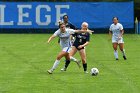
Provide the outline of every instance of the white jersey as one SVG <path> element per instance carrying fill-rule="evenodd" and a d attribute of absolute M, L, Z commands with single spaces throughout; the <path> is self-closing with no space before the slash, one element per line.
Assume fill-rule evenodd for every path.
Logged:
<path fill-rule="evenodd" d="M 125 43 L 124 42 L 122 37 L 119 37 L 121 33 L 121 30 L 123 30 L 123 28 L 122 24 L 118 23 L 116 25 L 114 24 L 111 25 L 109 30 L 111 31 L 113 35 L 112 36 L 112 43 L 119 43 L 117 44 L 121 43 Z"/>
<path fill-rule="evenodd" d="M 114 24 L 111 25 L 109 30 L 112 31 L 113 37 L 114 37 L 118 38 L 121 33 L 121 30 L 123 30 L 123 28 L 122 24 L 118 23 L 116 25 Z"/>
<path fill-rule="evenodd" d="M 72 45 L 71 44 L 70 35 L 75 33 L 75 30 L 66 28 L 66 30 L 63 34 L 60 30 L 59 28 L 54 34 L 56 36 L 60 37 L 60 44 L 62 48 L 62 49 L 66 47 L 71 47 Z"/>

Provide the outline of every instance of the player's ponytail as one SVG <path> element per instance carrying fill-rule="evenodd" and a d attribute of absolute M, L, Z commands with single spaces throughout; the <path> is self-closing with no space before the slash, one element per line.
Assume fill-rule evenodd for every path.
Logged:
<path fill-rule="evenodd" d="M 65 25 L 64 24 L 62 20 L 59 20 L 58 23 L 60 29 L 61 25 Z"/>

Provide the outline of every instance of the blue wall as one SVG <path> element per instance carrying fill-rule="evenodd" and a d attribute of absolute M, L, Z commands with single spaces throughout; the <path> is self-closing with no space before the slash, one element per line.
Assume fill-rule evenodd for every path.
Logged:
<path fill-rule="evenodd" d="M 112 2 L 82 2 L 78 3 L 74 2 L 57 2 L 55 3 L 49 2 L 6 2 L 0 2 L 0 28 L 36 28 L 43 29 L 58 28 L 57 24 L 56 24 L 59 19 L 62 19 L 62 16 L 65 14 L 69 15 L 69 19 L 71 23 L 73 23 L 76 27 L 80 28 L 81 23 L 84 21 L 88 22 L 90 28 L 109 28 L 110 24 L 112 24 L 112 17 L 115 16 L 119 17 L 119 21 L 123 24 L 124 28 L 134 28 L 134 11 L 133 2 L 116 2 L 118 3 Z"/>

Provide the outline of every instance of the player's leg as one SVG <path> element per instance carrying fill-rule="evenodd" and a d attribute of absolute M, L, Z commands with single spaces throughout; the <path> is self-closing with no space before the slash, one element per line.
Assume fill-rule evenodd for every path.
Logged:
<path fill-rule="evenodd" d="M 71 56 L 74 56 L 77 51 L 77 49 L 73 46 L 71 50 L 70 49 L 69 57 L 71 61 L 76 61 L 77 63 L 77 59 L 76 59 L 73 57 Z M 66 71 L 66 70 L 68 66 L 67 65 L 67 61 L 66 59 L 65 66 L 60 70 L 62 71 Z"/>
<path fill-rule="evenodd" d="M 124 43 L 120 43 L 119 46 L 120 49 L 123 55 L 124 60 L 128 59 L 126 57 L 126 56 L 124 48 Z"/>
<path fill-rule="evenodd" d="M 78 49 L 74 46 L 73 46 L 71 51 L 70 52 L 69 56 L 70 54 L 70 60 L 75 62 L 78 63 L 79 62 L 76 58 L 72 57 L 76 54 L 77 50 Z"/>
<path fill-rule="evenodd" d="M 81 65 L 80 64 L 81 60 L 76 60 L 78 59 L 74 58 L 75 53 L 76 55 L 77 49 L 75 46 L 73 46 L 71 51 L 70 52 L 69 56 L 70 54 L 70 60 L 77 63 L 77 64 L 80 69 Z"/>
<path fill-rule="evenodd" d="M 118 43 L 114 43 L 112 44 L 113 46 L 114 51 L 114 55 L 116 59 L 117 61 L 118 59 L 118 53 L 117 49 Z"/>
<path fill-rule="evenodd" d="M 64 51 L 61 51 L 58 55 L 51 69 L 49 70 L 48 71 L 49 74 L 53 74 L 52 73 L 57 67 L 60 62 L 60 59 L 64 56 L 68 54 Z"/>
<path fill-rule="evenodd" d="M 64 68 L 61 69 L 61 71 L 66 71 L 66 70 L 70 63 L 70 57 L 68 52 L 65 56 L 66 61 L 65 64 Z"/>
<path fill-rule="evenodd" d="M 86 54 L 85 49 L 81 49 L 80 51 L 79 49 L 79 52 L 82 62 L 85 74 L 86 73 L 88 73 L 87 70 L 86 56 Z"/>
<path fill-rule="evenodd" d="M 72 49 L 69 54 L 71 62 L 72 61 L 77 62 L 77 59 L 73 57 L 76 53 L 77 51 L 76 47 L 74 46 L 72 46 Z"/>

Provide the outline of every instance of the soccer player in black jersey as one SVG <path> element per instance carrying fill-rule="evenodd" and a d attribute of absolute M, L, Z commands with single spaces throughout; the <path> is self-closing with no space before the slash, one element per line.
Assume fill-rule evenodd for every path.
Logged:
<path fill-rule="evenodd" d="M 90 38 L 90 34 L 88 33 L 76 33 L 75 35 L 75 39 L 74 43 L 72 47 L 72 51 L 71 49 L 69 56 L 70 54 L 70 59 L 75 59 L 73 56 L 75 55 L 78 50 L 83 64 L 84 71 L 86 74 L 87 72 L 88 74 L 87 69 L 86 54 L 85 47 L 86 46 L 89 44 Z M 83 22 L 81 27 L 83 28 L 80 30 L 88 30 L 88 23 L 87 22 Z M 66 68 L 64 68 L 60 70 L 66 71 Z"/>

